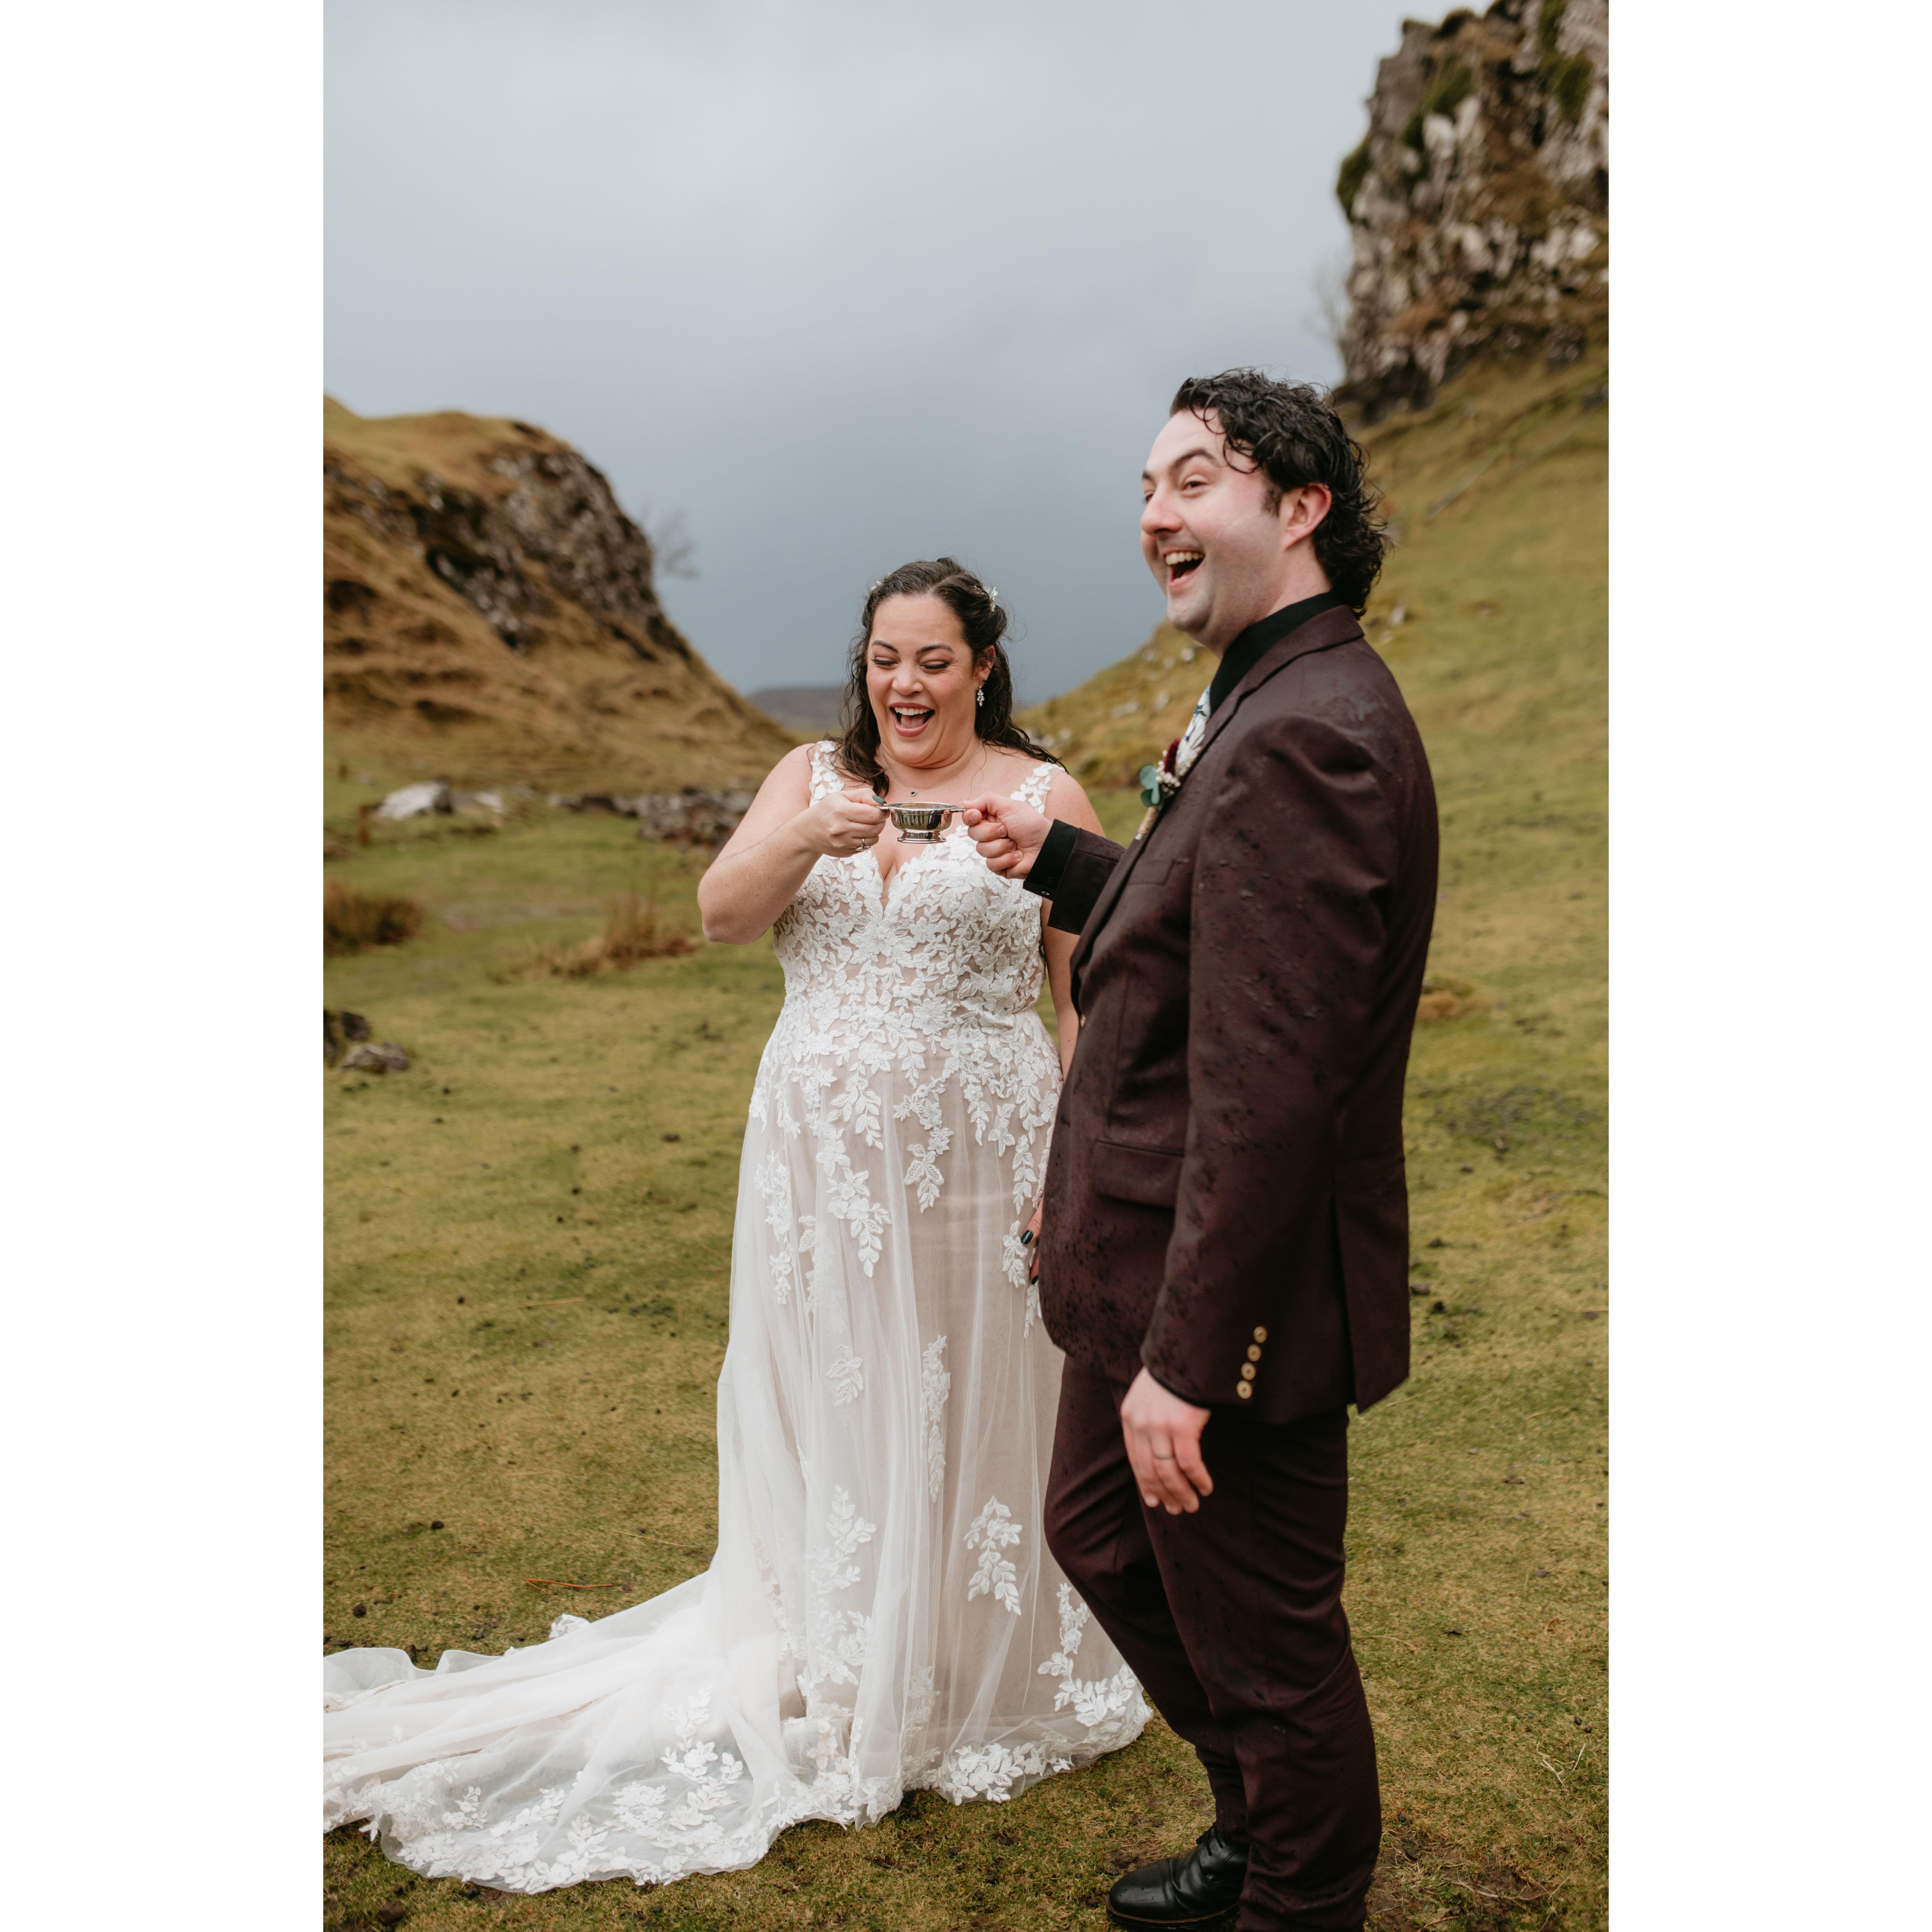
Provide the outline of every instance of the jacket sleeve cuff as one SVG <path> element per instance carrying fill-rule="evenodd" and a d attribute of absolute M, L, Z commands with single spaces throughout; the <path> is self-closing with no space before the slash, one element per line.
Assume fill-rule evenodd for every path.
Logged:
<path fill-rule="evenodd" d="M 1210 1408 L 1216 1406 L 1205 1396 L 1192 1389 L 1177 1386 L 1174 1380 L 1170 1379 L 1172 1371 L 1159 1370 L 1147 1359 L 1150 1352 L 1148 1346 L 1144 1345 L 1142 1352 L 1143 1366 L 1151 1378 L 1168 1393 L 1181 1400 L 1198 1408 Z"/>
<path fill-rule="evenodd" d="M 1077 843 L 1077 829 L 1069 822 L 1054 820 L 1023 884 L 1025 890 L 1050 899 L 1054 897 Z"/>
<path fill-rule="evenodd" d="M 1068 848 L 1055 880 L 1047 923 L 1052 929 L 1079 934 L 1106 888 L 1125 850 L 1100 835 L 1056 822 L 1053 831 L 1069 832 Z"/>

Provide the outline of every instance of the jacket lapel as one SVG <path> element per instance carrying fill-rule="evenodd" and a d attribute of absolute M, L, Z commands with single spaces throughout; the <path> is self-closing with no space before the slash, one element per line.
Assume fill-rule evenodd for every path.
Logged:
<path fill-rule="evenodd" d="M 1343 608 L 1322 612 L 1264 652 L 1213 714 L 1196 762 L 1197 765 L 1222 731 L 1226 728 L 1246 698 L 1301 656 L 1360 638 L 1364 634 L 1353 613 Z"/>
<path fill-rule="evenodd" d="M 1360 638 L 1364 635 L 1356 616 L 1345 608 L 1320 613 L 1266 651 L 1214 711 L 1192 770 L 1197 769 L 1218 736 L 1228 726 L 1246 697 L 1301 656 Z M 1145 836 L 1136 838 L 1114 869 L 1083 927 L 1070 962 L 1070 970 L 1076 987 L 1088 956 L 1110 916 L 1137 862 L 1160 824 L 1158 819 Z M 1179 802 L 1179 793 L 1162 811 L 1162 818 Z"/>

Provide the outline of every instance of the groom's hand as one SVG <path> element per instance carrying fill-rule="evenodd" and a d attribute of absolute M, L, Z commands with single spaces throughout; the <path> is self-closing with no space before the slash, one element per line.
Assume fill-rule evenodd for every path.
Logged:
<path fill-rule="evenodd" d="M 1199 1452 L 1200 1437 L 1212 1411 L 1189 1403 L 1166 1389 L 1142 1368 L 1130 1386 L 1121 1406 L 1120 1418 L 1127 1453 L 1144 1503 L 1148 1508 L 1164 1507 L 1170 1514 L 1198 1511 L 1201 1498 L 1212 1493 L 1213 1485 Z"/>
<path fill-rule="evenodd" d="M 1046 814 L 1012 798 L 987 794 L 967 802 L 962 810 L 962 821 L 991 869 L 1003 876 L 1020 880 L 1028 875 L 1054 821 Z"/>

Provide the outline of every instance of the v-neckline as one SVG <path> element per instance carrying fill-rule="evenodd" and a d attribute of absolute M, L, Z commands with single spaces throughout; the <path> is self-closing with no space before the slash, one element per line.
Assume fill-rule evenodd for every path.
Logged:
<path fill-rule="evenodd" d="M 879 862 L 876 845 L 870 853 L 858 855 L 866 857 L 878 881 L 880 904 L 882 912 L 892 902 L 890 889 L 893 882 L 940 845 L 950 842 L 954 828 L 950 828 L 936 840 L 920 842 L 924 850 L 915 851 L 894 866 L 890 874 Z"/>

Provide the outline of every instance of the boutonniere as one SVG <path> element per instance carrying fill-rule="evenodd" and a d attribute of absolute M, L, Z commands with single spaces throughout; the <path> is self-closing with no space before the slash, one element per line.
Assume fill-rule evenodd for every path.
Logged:
<path fill-rule="evenodd" d="M 1178 737 L 1169 743 L 1160 761 L 1141 766 L 1138 776 L 1142 801 L 1147 807 L 1157 808 L 1179 787 L 1180 778 L 1175 769 L 1176 756 L 1180 741 Z"/>
<path fill-rule="evenodd" d="M 1163 808 L 1178 790 L 1204 741 L 1209 715 L 1209 693 L 1204 690 L 1184 734 L 1168 746 L 1160 762 L 1142 766 L 1138 774 L 1141 798 L 1148 809 L 1135 836 L 1137 840 L 1149 831 Z"/>

